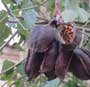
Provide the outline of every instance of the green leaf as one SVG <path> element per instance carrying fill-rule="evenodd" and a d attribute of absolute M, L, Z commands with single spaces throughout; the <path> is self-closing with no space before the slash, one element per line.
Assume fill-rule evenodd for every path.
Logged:
<path fill-rule="evenodd" d="M 13 76 L 14 70 L 15 69 L 11 69 L 1 75 L 1 79 L 4 80 L 9 80 L 9 78 Z M 6 60 L 5 60 L 3 64 L 2 71 L 2 72 L 7 69 L 14 65 L 14 63 L 10 61 Z"/>
<path fill-rule="evenodd" d="M 64 21 L 65 22 L 72 22 L 73 21 L 78 17 L 76 12 L 74 11 L 76 10 L 67 9 L 63 11 L 62 14 Z"/>
<path fill-rule="evenodd" d="M 3 25 L 0 25 L 0 47 L 4 42 L 4 41 L 8 36 L 10 33 L 10 32 L 9 28 Z"/>
<path fill-rule="evenodd" d="M 37 12 L 33 9 L 30 9 L 22 11 L 22 16 L 24 19 L 24 23 L 26 28 L 31 29 L 34 25 L 36 20 Z M 22 9 L 25 8 L 31 8 L 29 7 L 33 6 L 31 1 L 30 0 L 26 0 L 23 2 Z"/>
<path fill-rule="evenodd" d="M 24 50 L 20 45 L 20 43 L 16 43 L 15 42 L 14 47 L 20 51 L 24 51 Z"/>
<path fill-rule="evenodd" d="M 65 87 L 77 87 L 77 83 L 73 82 L 75 81 L 70 80 L 66 85 Z"/>
<path fill-rule="evenodd" d="M 28 34 L 27 30 L 25 30 L 21 28 L 17 29 L 19 30 L 19 34 L 20 34 L 22 39 L 25 40 L 26 40 L 26 39 L 28 35 Z"/>
<path fill-rule="evenodd" d="M 5 60 L 3 64 L 3 66 L 2 71 L 3 71 L 9 68 L 14 65 L 14 62 L 13 62 L 6 60 Z M 12 69 L 8 71 L 7 70 L 6 74 L 9 74 L 13 72 L 13 69 Z"/>
<path fill-rule="evenodd" d="M 13 16 L 19 17 L 20 15 L 19 16 L 20 11 L 21 11 L 17 5 L 14 6 L 12 3 L 11 7 L 12 13 L 15 15 Z"/>
<path fill-rule="evenodd" d="M 65 0 L 65 9 L 73 9 L 73 10 L 77 8 L 79 5 L 80 0 Z"/>
<path fill-rule="evenodd" d="M 24 82 L 23 80 L 17 80 L 15 83 L 15 87 L 25 87 Z"/>
<path fill-rule="evenodd" d="M 25 27 L 29 29 L 32 29 L 33 25 L 34 26 L 36 19 L 37 14 L 35 10 L 33 8 L 32 10 L 24 11 L 23 11 L 22 15 L 24 19 Z"/>
<path fill-rule="evenodd" d="M 20 44 L 21 42 L 26 40 L 28 35 L 28 30 L 23 29 L 19 23 L 18 22 L 17 27 L 18 31 L 21 37 L 20 40 Z M 20 20 L 19 20 L 22 24 L 25 28 L 24 20 L 22 19 Z"/>
<path fill-rule="evenodd" d="M 90 13 L 88 13 L 88 12 L 83 9 L 85 8 L 80 8 L 80 7 L 79 3 L 80 5 L 80 0 L 65 0 L 65 9 L 62 14 L 65 22 L 72 22 L 76 20 L 76 19 L 81 22 L 86 22 L 90 17 Z"/>
<path fill-rule="evenodd" d="M 7 12 L 3 10 L 1 11 L 0 12 L 0 46 L 3 44 L 5 39 L 9 36 L 10 32 L 10 30 L 6 24 L 8 20 L 8 17 L 6 16 L 7 14 Z"/>
<path fill-rule="evenodd" d="M 78 6 L 77 11 L 77 12 L 79 19 L 80 22 L 86 22 L 90 17 L 90 13 L 86 12 L 83 8 L 79 8 Z"/>
<path fill-rule="evenodd" d="M 84 8 L 77 7 L 77 8 L 73 10 L 74 9 L 65 9 L 62 13 L 63 18 L 65 22 L 72 22 L 76 20 L 76 19 L 81 22 L 85 22 L 90 18 L 90 14 L 83 9 Z"/>
<path fill-rule="evenodd" d="M 0 22 L 3 22 L 1 21 L 5 15 L 7 15 L 7 12 L 5 10 L 1 10 L 3 11 L 0 11 Z"/>
<path fill-rule="evenodd" d="M 27 8 L 31 6 L 33 6 L 32 1 L 30 0 L 23 0 L 23 3 L 22 8 Z M 30 10 L 30 9 L 29 8 L 29 10 Z"/>
<path fill-rule="evenodd" d="M 60 84 L 60 80 L 58 79 L 54 79 L 56 80 L 47 81 L 46 85 L 43 87 L 58 87 L 58 84 Z"/>
<path fill-rule="evenodd" d="M 53 0 L 48 0 L 47 7 L 47 9 L 50 13 L 51 18 L 53 16 L 54 6 L 55 8 L 54 4 L 54 0 L 52 1 Z"/>
<path fill-rule="evenodd" d="M 19 72 L 20 74 L 23 75 L 25 74 L 24 65 L 22 62 L 21 65 L 20 63 L 16 69 L 18 74 Z"/>
<path fill-rule="evenodd" d="M 66 83 L 65 87 L 84 87 L 83 81 L 82 81 L 78 79 L 74 76 L 72 76 L 71 79 L 72 80 L 70 80 Z"/>
<path fill-rule="evenodd" d="M 37 78 L 32 80 L 29 82 L 31 87 L 47 87 L 45 86 L 47 82 L 47 78 L 44 76 L 41 76 L 37 77 Z M 51 85 L 51 87 L 52 87 L 52 86 Z"/>
<path fill-rule="evenodd" d="M 23 40 L 25 42 L 26 41 L 28 36 L 28 32 L 25 30 L 19 30 L 20 37 L 21 35 L 20 42 L 18 43 L 22 43 Z"/>
<path fill-rule="evenodd" d="M 7 4 L 9 4 L 13 1 L 11 0 L 4 0 L 4 2 Z"/>

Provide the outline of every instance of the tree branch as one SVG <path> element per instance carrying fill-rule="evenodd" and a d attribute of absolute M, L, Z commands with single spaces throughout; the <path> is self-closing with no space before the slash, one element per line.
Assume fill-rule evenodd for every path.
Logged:
<path fill-rule="evenodd" d="M 7 45 L 15 36 L 18 32 L 19 31 L 16 31 L 9 40 L 0 47 L 0 52 L 6 45 L 7 47 Z"/>
<path fill-rule="evenodd" d="M 13 12 L 18 11 L 22 11 L 30 9 L 36 8 L 46 3 L 48 1 L 46 0 L 44 1 L 38 5 L 35 5 L 31 7 L 31 6 L 27 8 L 18 9 L 14 10 L 11 11 Z"/>
<path fill-rule="evenodd" d="M 7 69 L 1 72 L 0 74 L 1 76 L 4 72 L 5 73 L 10 70 L 16 67 L 24 61 L 26 60 L 24 59 L 20 61 L 14 65 Z"/>

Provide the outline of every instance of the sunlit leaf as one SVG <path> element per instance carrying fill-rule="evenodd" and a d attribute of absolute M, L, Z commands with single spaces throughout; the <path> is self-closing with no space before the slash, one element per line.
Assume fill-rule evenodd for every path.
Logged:
<path fill-rule="evenodd" d="M 1 79 L 4 80 L 9 80 L 10 77 L 12 77 L 14 70 L 15 69 L 11 69 L 1 75 Z M 6 70 L 14 65 L 14 63 L 10 61 L 6 60 L 5 60 L 3 64 L 2 71 Z"/>
<path fill-rule="evenodd" d="M 18 31 L 21 37 L 20 39 L 20 43 L 24 40 L 26 40 L 28 35 L 28 30 L 22 28 L 22 27 L 18 22 L 17 27 Z M 24 20 L 22 19 L 18 20 L 21 22 L 24 27 L 25 27 Z"/>
<path fill-rule="evenodd" d="M 54 16 L 51 14 L 53 14 L 54 8 L 55 7 L 54 4 L 54 0 L 52 1 L 53 0 L 48 0 L 47 6 L 47 10 L 50 12 L 50 16 Z"/>
<path fill-rule="evenodd" d="M 2 45 L 4 41 L 4 39 L 6 39 L 10 33 L 10 30 L 6 24 L 8 20 L 8 17 L 5 15 L 8 14 L 4 11 L 0 11 L 0 21 L 1 19 L 0 24 L 0 45 Z"/>
<path fill-rule="evenodd" d="M 9 68 L 14 65 L 14 63 L 10 61 L 6 60 L 5 60 L 3 64 L 3 66 L 2 71 L 3 71 Z M 13 69 L 12 69 L 8 71 L 7 70 L 6 74 L 12 73 L 13 71 Z"/>
<path fill-rule="evenodd" d="M 4 18 L 6 14 L 7 16 L 7 12 L 4 10 L 0 11 L 0 21 L 1 22 L 3 21 L 1 21 L 3 18 L 3 16 Z M 7 17 L 6 16 L 6 18 L 7 18 Z"/>
<path fill-rule="evenodd" d="M 18 87 L 25 87 L 24 82 L 23 80 L 18 80 L 15 82 L 15 86 Z"/>
<path fill-rule="evenodd" d="M 4 2 L 7 4 L 9 4 L 13 1 L 11 0 L 4 0 Z M 3 1 L 3 0 L 2 0 L 2 1 Z"/>

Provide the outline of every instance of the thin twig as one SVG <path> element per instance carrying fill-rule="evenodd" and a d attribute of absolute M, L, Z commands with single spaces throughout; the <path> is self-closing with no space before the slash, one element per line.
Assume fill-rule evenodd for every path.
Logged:
<path fill-rule="evenodd" d="M 81 27 L 79 26 L 75 26 L 76 28 L 84 30 L 82 29 L 85 29 L 86 31 L 90 31 L 90 28 Z"/>
<path fill-rule="evenodd" d="M 0 51 L 1 50 L 13 39 L 18 32 L 17 30 L 14 34 L 15 35 L 11 35 L 13 36 L 5 43 L 0 47 Z M 10 10 L 9 8 L 8 10 L 8 7 L 4 1 L 2 1 L 2 2 L 6 8 L 8 13 L 10 14 L 8 15 L 10 15 L 15 18 L 16 18 L 12 13 Z M 21 24 L 22 23 L 18 21 L 22 28 L 25 29 L 23 25 Z"/>
<path fill-rule="evenodd" d="M 26 29 L 19 20 L 19 19 L 16 18 L 16 16 L 14 16 L 14 15 L 10 9 L 8 7 L 4 1 L 3 2 L 4 6 L 5 6 L 7 11 L 9 14 L 10 15 L 15 18 L 17 19 L 18 22 L 23 29 L 26 30 Z"/>
<path fill-rule="evenodd" d="M 2 0 L 2 2 L 6 9 L 9 15 L 12 15 L 11 12 L 10 8 L 9 10 L 8 7 L 5 2 L 6 1 Z"/>
<path fill-rule="evenodd" d="M 31 9 L 36 8 L 39 6 L 37 5 L 31 7 L 20 9 L 12 10 L 12 12 L 22 11 Z"/>
<path fill-rule="evenodd" d="M 12 69 L 16 67 L 24 61 L 26 60 L 24 59 L 20 61 L 14 65 L 7 69 L 1 72 L 0 75 L 1 75 Z"/>
<path fill-rule="evenodd" d="M 14 21 L 10 20 L 7 22 L 12 23 L 17 23 L 17 21 L 13 20 Z"/>
<path fill-rule="evenodd" d="M 37 5 L 31 7 L 20 9 L 12 10 L 12 12 L 18 11 L 22 11 L 35 8 L 39 6 Z M 6 14 L 0 21 L 1 22 L 6 18 L 8 14 Z M 39 5 L 44 5 L 42 4 L 46 2 L 46 1 L 42 3 Z M 9 10 L 7 11 L 10 13 L 11 13 Z M 4 1 L 3 4 L 5 4 Z M 7 9 L 6 5 L 5 6 Z"/>
<path fill-rule="evenodd" d="M 18 18 L 18 22 L 21 27 L 25 30 L 27 29 L 23 26 L 23 25 L 19 20 Z M 40 6 L 46 3 L 48 1 L 46 0 L 44 2 L 40 3 L 40 5 L 38 6 Z M 31 9 L 37 7 L 38 5 L 31 7 Z M 11 14 L 16 18 L 13 13 Z M 22 9 L 24 10 L 28 9 L 26 8 Z M 30 9 L 30 8 L 29 7 L 29 9 Z"/>
<path fill-rule="evenodd" d="M 14 81 L 7 87 L 12 87 L 15 83 L 15 81 Z"/>
<path fill-rule="evenodd" d="M 8 81 L 7 81 L 2 85 L 1 86 L 1 87 L 5 87 L 5 85 L 6 85 L 12 80 L 15 75 L 11 76 L 13 77 L 10 77 Z"/>
<path fill-rule="evenodd" d="M 84 27 L 89 23 L 89 19 L 82 27 L 84 28 L 82 32 L 82 39 L 79 46 L 82 47 L 84 39 L 85 33 L 84 35 L 85 31 L 85 28 Z"/>
<path fill-rule="evenodd" d="M 16 81 L 21 79 L 27 76 L 25 75 L 22 76 L 18 78 L 9 85 L 9 87 L 11 87 Z M 4 86 L 10 82 L 8 81 L 10 81 L 14 78 L 12 76 L 10 79 L 4 83 L 1 87 L 6 87 Z"/>
<path fill-rule="evenodd" d="M 14 85 L 17 80 L 21 80 L 23 78 L 27 76 L 25 75 L 22 76 L 11 83 L 8 87 L 12 87 L 12 85 Z"/>
<path fill-rule="evenodd" d="M 1 22 L 6 18 L 8 14 L 6 14 L 0 21 Z"/>
<path fill-rule="evenodd" d="M 82 47 L 84 39 L 85 34 L 83 33 L 85 33 L 85 29 L 83 29 L 82 32 L 82 37 L 79 47 Z"/>
<path fill-rule="evenodd" d="M 90 34 L 87 34 L 85 31 L 84 34 L 81 30 L 80 32 L 88 37 L 90 37 Z"/>
<path fill-rule="evenodd" d="M 12 12 L 21 11 L 27 10 L 31 9 L 36 8 L 46 3 L 48 1 L 46 0 L 45 1 L 39 4 L 40 5 L 35 5 L 31 7 L 31 6 L 27 8 L 18 9 L 14 10 L 12 10 Z"/>
<path fill-rule="evenodd" d="M 16 31 L 9 40 L 0 47 L 0 51 L 1 50 L 6 46 L 7 46 L 7 45 L 15 36 L 18 32 L 19 31 Z"/>

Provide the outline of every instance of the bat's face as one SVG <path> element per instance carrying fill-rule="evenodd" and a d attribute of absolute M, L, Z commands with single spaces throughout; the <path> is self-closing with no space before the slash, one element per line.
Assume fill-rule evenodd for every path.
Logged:
<path fill-rule="evenodd" d="M 57 22 L 60 22 L 58 20 L 54 19 L 50 21 L 50 25 L 52 28 L 56 28 L 56 31 L 59 39 L 58 40 L 63 44 L 70 44 L 74 41 L 76 33 L 76 30 L 72 24 L 68 23 L 61 23 L 61 21 L 58 25 Z"/>

